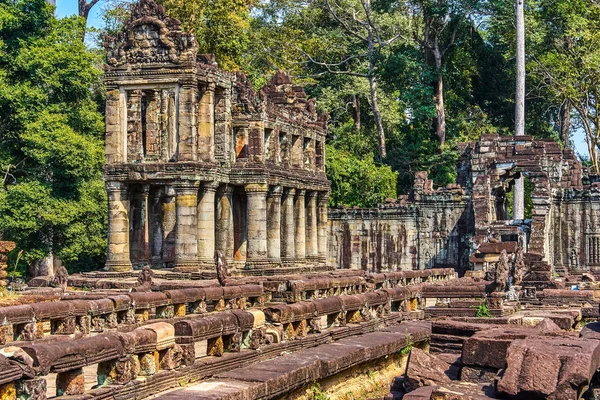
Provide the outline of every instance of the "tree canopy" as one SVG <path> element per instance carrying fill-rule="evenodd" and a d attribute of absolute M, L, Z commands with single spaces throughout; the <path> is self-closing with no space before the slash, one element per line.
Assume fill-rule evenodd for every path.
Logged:
<path fill-rule="evenodd" d="M 104 119 L 99 110 L 103 102 L 95 96 L 101 78 L 97 56 L 86 50 L 81 40 L 84 24 L 82 19 L 75 17 L 58 20 L 45 0 L 12 0 L 0 4 L 0 122 L 0 168 L 3 180 L 0 189 L 0 231 L 5 237 L 15 241 L 25 250 L 23 259 L 29 262 L 44 258 L 51 252 L 57 255 L 72 269 L 95 267 L 105 254 L 106 196 L 101 176 L 101 167 L 104 159 L 103 150 Z"/>

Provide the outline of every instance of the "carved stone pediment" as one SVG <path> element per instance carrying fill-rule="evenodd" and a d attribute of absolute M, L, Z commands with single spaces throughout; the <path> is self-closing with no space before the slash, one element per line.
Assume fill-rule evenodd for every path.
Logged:
<path fill-rule="evenodd" d="M 182 31 L 178 20 L 168 17 L 163 7 L 150 0 L 142 0 L 133 7 L 131 15 L 120 33 L 115 37 L 106 36 L 105 45 L 107 52 L 107 64 L 111 67 L 117 67 L 129 64 L 180 64 L 188 62 L 196 62 L 197 44 L 193 35 Z"/>

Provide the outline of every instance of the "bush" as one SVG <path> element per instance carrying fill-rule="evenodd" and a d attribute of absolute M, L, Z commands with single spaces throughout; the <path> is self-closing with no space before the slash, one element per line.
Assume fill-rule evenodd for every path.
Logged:
<path fill-rule="evenodd" d="M 330 206 L 348 206 L 371 207 L 383 202 L 387 198 L 396 198 L 396 186 L 397 174 L 387 165 L 376 165 L 372 155 L 367 155 L 360 158 L 346 151 L 337 149 L 331 145 L 327 145 L 327 155 L 326 160 L 327 176 L 331 183 L 331 189 Z"/>

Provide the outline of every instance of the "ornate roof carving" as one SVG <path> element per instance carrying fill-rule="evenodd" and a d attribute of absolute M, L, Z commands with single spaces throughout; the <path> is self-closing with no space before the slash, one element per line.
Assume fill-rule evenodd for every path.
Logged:
<path fill-rule="evenodd" d="M 196 61 L 197 44 L 193 35 L 182 31 L 179 20 L 167 16 L 163 7 L 157 4 L 152 0 L 142 0 L 133 6 L 130 17 L 121 32 L 115 37 L 106 36 L 105 45 L 107 52 L 107 65 L 111 67 L 117 67 L 129 64 L 180 64 Z"/>

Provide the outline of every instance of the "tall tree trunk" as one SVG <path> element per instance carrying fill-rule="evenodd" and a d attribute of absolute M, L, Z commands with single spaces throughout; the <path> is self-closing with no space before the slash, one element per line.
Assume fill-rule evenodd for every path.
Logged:
<path fill-rule="evenodd" d="M 376 78 L 372 73 L 369 77 L 369 81 L 371 101 L 372 109 L 378 133 L 378 143 L 379 151 L 381 159 L 383 159 L 387 156 L 386 145 L 385 133 L 383 128 L 381 115 L 378 103 L 377 90 L 377 83 Z"/>
<path fill-rule="evenodd" d="M 443 90 L 444 90 L 443 76 L 442 76 L 441 72 L 438 72 L 438 76 L 437 83 L 435 101 L 436 111 L 437 115 L 436 120 L 436 135 L 438 139 L 441 148 L 444 146 L 446 137 L 446 125 L 445 110 Z"/>
<path fill-rule="evenodd" d="M 374 118 L 378 133 L 378 143 L 380 158 L 383 160 L 387 155 L 385 133 L 383 127 L 381 115 L 378 103 L 377 88 L 377 80 L 375 74 L 375 42 L 372 30 L 369 29 L 368 34 L 368 48 L 369 70 L 368 76 L 372 110 L 373 112 Z"/>
<path fill-rule="evenodd" d="M 356 131 L 360 131 L 361 127 L 361 118 L 360 101 L 359 97 L 357 94 L 353 94 L 352 97 L 353 116 L 354 122 L 354 128 Z"/>
<path fill-rule="evenodd" d="M 560 120 L 560 138 L 565 148 L 570 147 L 570 131 L 571 111 L 572 107 L 569 100 L 565 99 L 561 105 L 559 118 Z"/>
<path fill-rule="evenodd" d="M 515 9 L 516 19 L 516 83 L 515 106 L 515 136 L 521 136 L 525 134 L 525 32 L 524 9 L 524 0 L 516 0 Z M 513 219 L 524 219 L 524 187 L 523 176 L 515 181 L 514 189 Z"/>
<path fill-rule="evenodd" d="M 87 0 L 78 0 L 78 12 L 79 16 L 84 18 L 87 27 L 87 23 L 91 9 L 100 1 L 98 0 L 90 0 L 89 4 Z M 84 36 L 83 34 L 82 40 L 86 39 L 85 38 L 85 29 L 84 32 Z"/>

